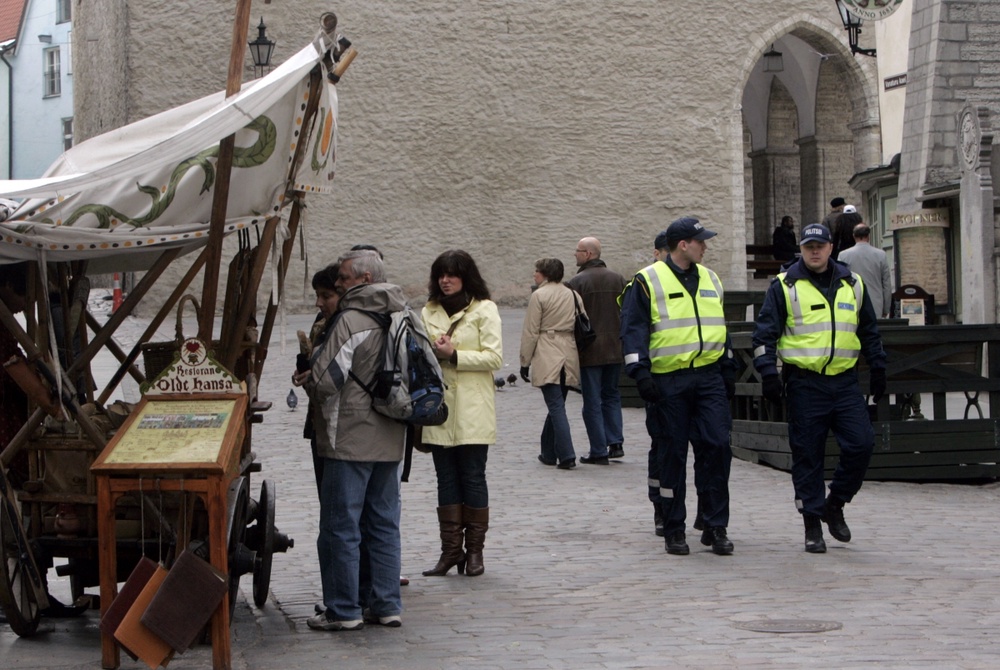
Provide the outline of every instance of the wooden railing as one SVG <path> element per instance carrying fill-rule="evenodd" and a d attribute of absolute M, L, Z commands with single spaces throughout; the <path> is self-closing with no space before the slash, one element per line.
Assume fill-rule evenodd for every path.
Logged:
<path fill-rule="evenodd" d="M 921 481 L 942 480 L 976 480 L 1000 478 L 1000 325 L 903 326 L 893 325 L 880 327 L 884 347 L 888 355 L 887 392 L 879 404 L 870 406 L 876 437 L 875 449 L 868 475 L 869 479 Z M 789 470 L 791 465 L 784 405 L 771 403 L 762 397 L 760 378 L 753 366 L 752 324 L 729 324 L 735 355 L 740 365 L 733 411 L 732 443 L 735 456 Z M 922 419 L 907 410 L 913 407 L 915 398 L 930 395 L 932 419 Z M 832 435 L 827 444 L 827 476 L 831 475 L 839 449 Z M 862 391 L 868 393 L 868 370 L 862 361 L 858 370 Z M 989 399 L 987 409 L 980 404 L 984 396 Z"/>

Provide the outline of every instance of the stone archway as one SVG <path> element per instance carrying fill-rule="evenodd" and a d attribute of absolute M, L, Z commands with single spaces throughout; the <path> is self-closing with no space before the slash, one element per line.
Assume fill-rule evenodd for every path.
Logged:
<path fill-rule="evenodd" d="M 828 210 L 829 200 L 838 195 L 863 206 L 847 184 L 854 174 L 879 163 L 881 147 L 878 119 L 876 76 L 873 64 L 854 59 L 840 34 L 826 25 L 818 25 L 808 19 L 793 19 L 774 27 L 774 36 L 763 36 L 768 46 L 760 50 L 748 72 L 741 98 L 745 161 L 740 161 L 744 172 L 746 210 L 751 218 L 746 223 L 747 243 L 769 244 L 771 232 L 784 214 L 795 217 L 797 230 L 802 224 L 820 220 Z M 783 69 L 779 72 L 764 72 L 762 54 L 772 44 L 782 55 Z"/>

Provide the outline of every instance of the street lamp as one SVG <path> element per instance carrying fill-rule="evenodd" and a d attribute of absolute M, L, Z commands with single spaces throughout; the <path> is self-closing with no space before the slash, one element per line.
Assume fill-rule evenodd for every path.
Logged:
<path fill-rule="evenodd" d="M 266 33 L 266 28 L 262 16 L 258 28 L 258 35 L 255 40 L 248 42 L 248 45 L 255 68 L 255 76 L 259 77 L 263 75 L 266 68 L 269 68 L 272 54 L 276 42 L 267 38 Z"/>
<path fill-rule="evenodd" d="M 775 50 L 773 43 L 770 49 L 763 54 L 763 69 L 765 73 L 778 73 L 783 72 L 783 57 L 781 52 Z"/>
<path fill-rule="evenodd" d="M 861 28 L 863 21 L 860 17 L 850 12 L 844 0 L 835 0 L 844 28 L 848 31 L 849 37 L 849 42 L 852 54 L 860 54 L 874 57 L 876 54 L 876 49 L 867 49 L 858 47 L 858 37 L 862 31 Z"/>

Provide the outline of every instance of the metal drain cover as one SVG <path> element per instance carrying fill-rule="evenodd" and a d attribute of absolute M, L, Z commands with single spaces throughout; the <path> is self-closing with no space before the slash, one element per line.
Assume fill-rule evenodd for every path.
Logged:
<path fill-rule="evenodd" d="M 755 632 L 770 633 L 819 633 L 842 629 L 842 623 L 833 621 L 803 620 L 757 620 L 734 624 L 737 628 Z"/>

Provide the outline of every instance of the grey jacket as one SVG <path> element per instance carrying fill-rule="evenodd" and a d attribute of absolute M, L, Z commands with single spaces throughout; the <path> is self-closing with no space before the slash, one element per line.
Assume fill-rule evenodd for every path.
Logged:
<path fill-rule="evenodd" d="M 850 266 L 851 270 L 861 276 L 870 297 L 871 303 L 879 318 L 885 318 L 891 311 L 891 277 L 886 254 L 883 250 L 874 247 L 867 243 L 861 242 L 852 247 L 841 252 L 838 260 Z"/>
<path fill-rule="evenodd" d="M 593 366 L 623 363 L 620 335 L 620 310 L 617 299 L 624 289 L 626 281 L 620 274 L 607 268 L 605 263 L 598 258 L 585 263 L 574 277 L 564 282 L 582 296 L 586 312 L 597 335 L 596 340 L 579 354 L 580 366 Z"/>
<path fill-rule="evenodd" d="M 341 299 L 334 326 L 330 330 L 327 339 L 317 347 L 312 358 L 312 396 L 320 406 L 316 416 L 317 446 L 320 456 L 339 460 L 373 462 L 390 462 L 402 460 L 403 455 L 405 424 L 378 413 L 372 407 L 371 396 L 350 376 L 350 372 L 367 383 L 372 379 L 381 359 L 384 339 L 382 328 L 373 318 L 359 310 L 388 314 L 402 309 L 405 303 L 401 288 L 387 283 L 353 286 Z"/>

